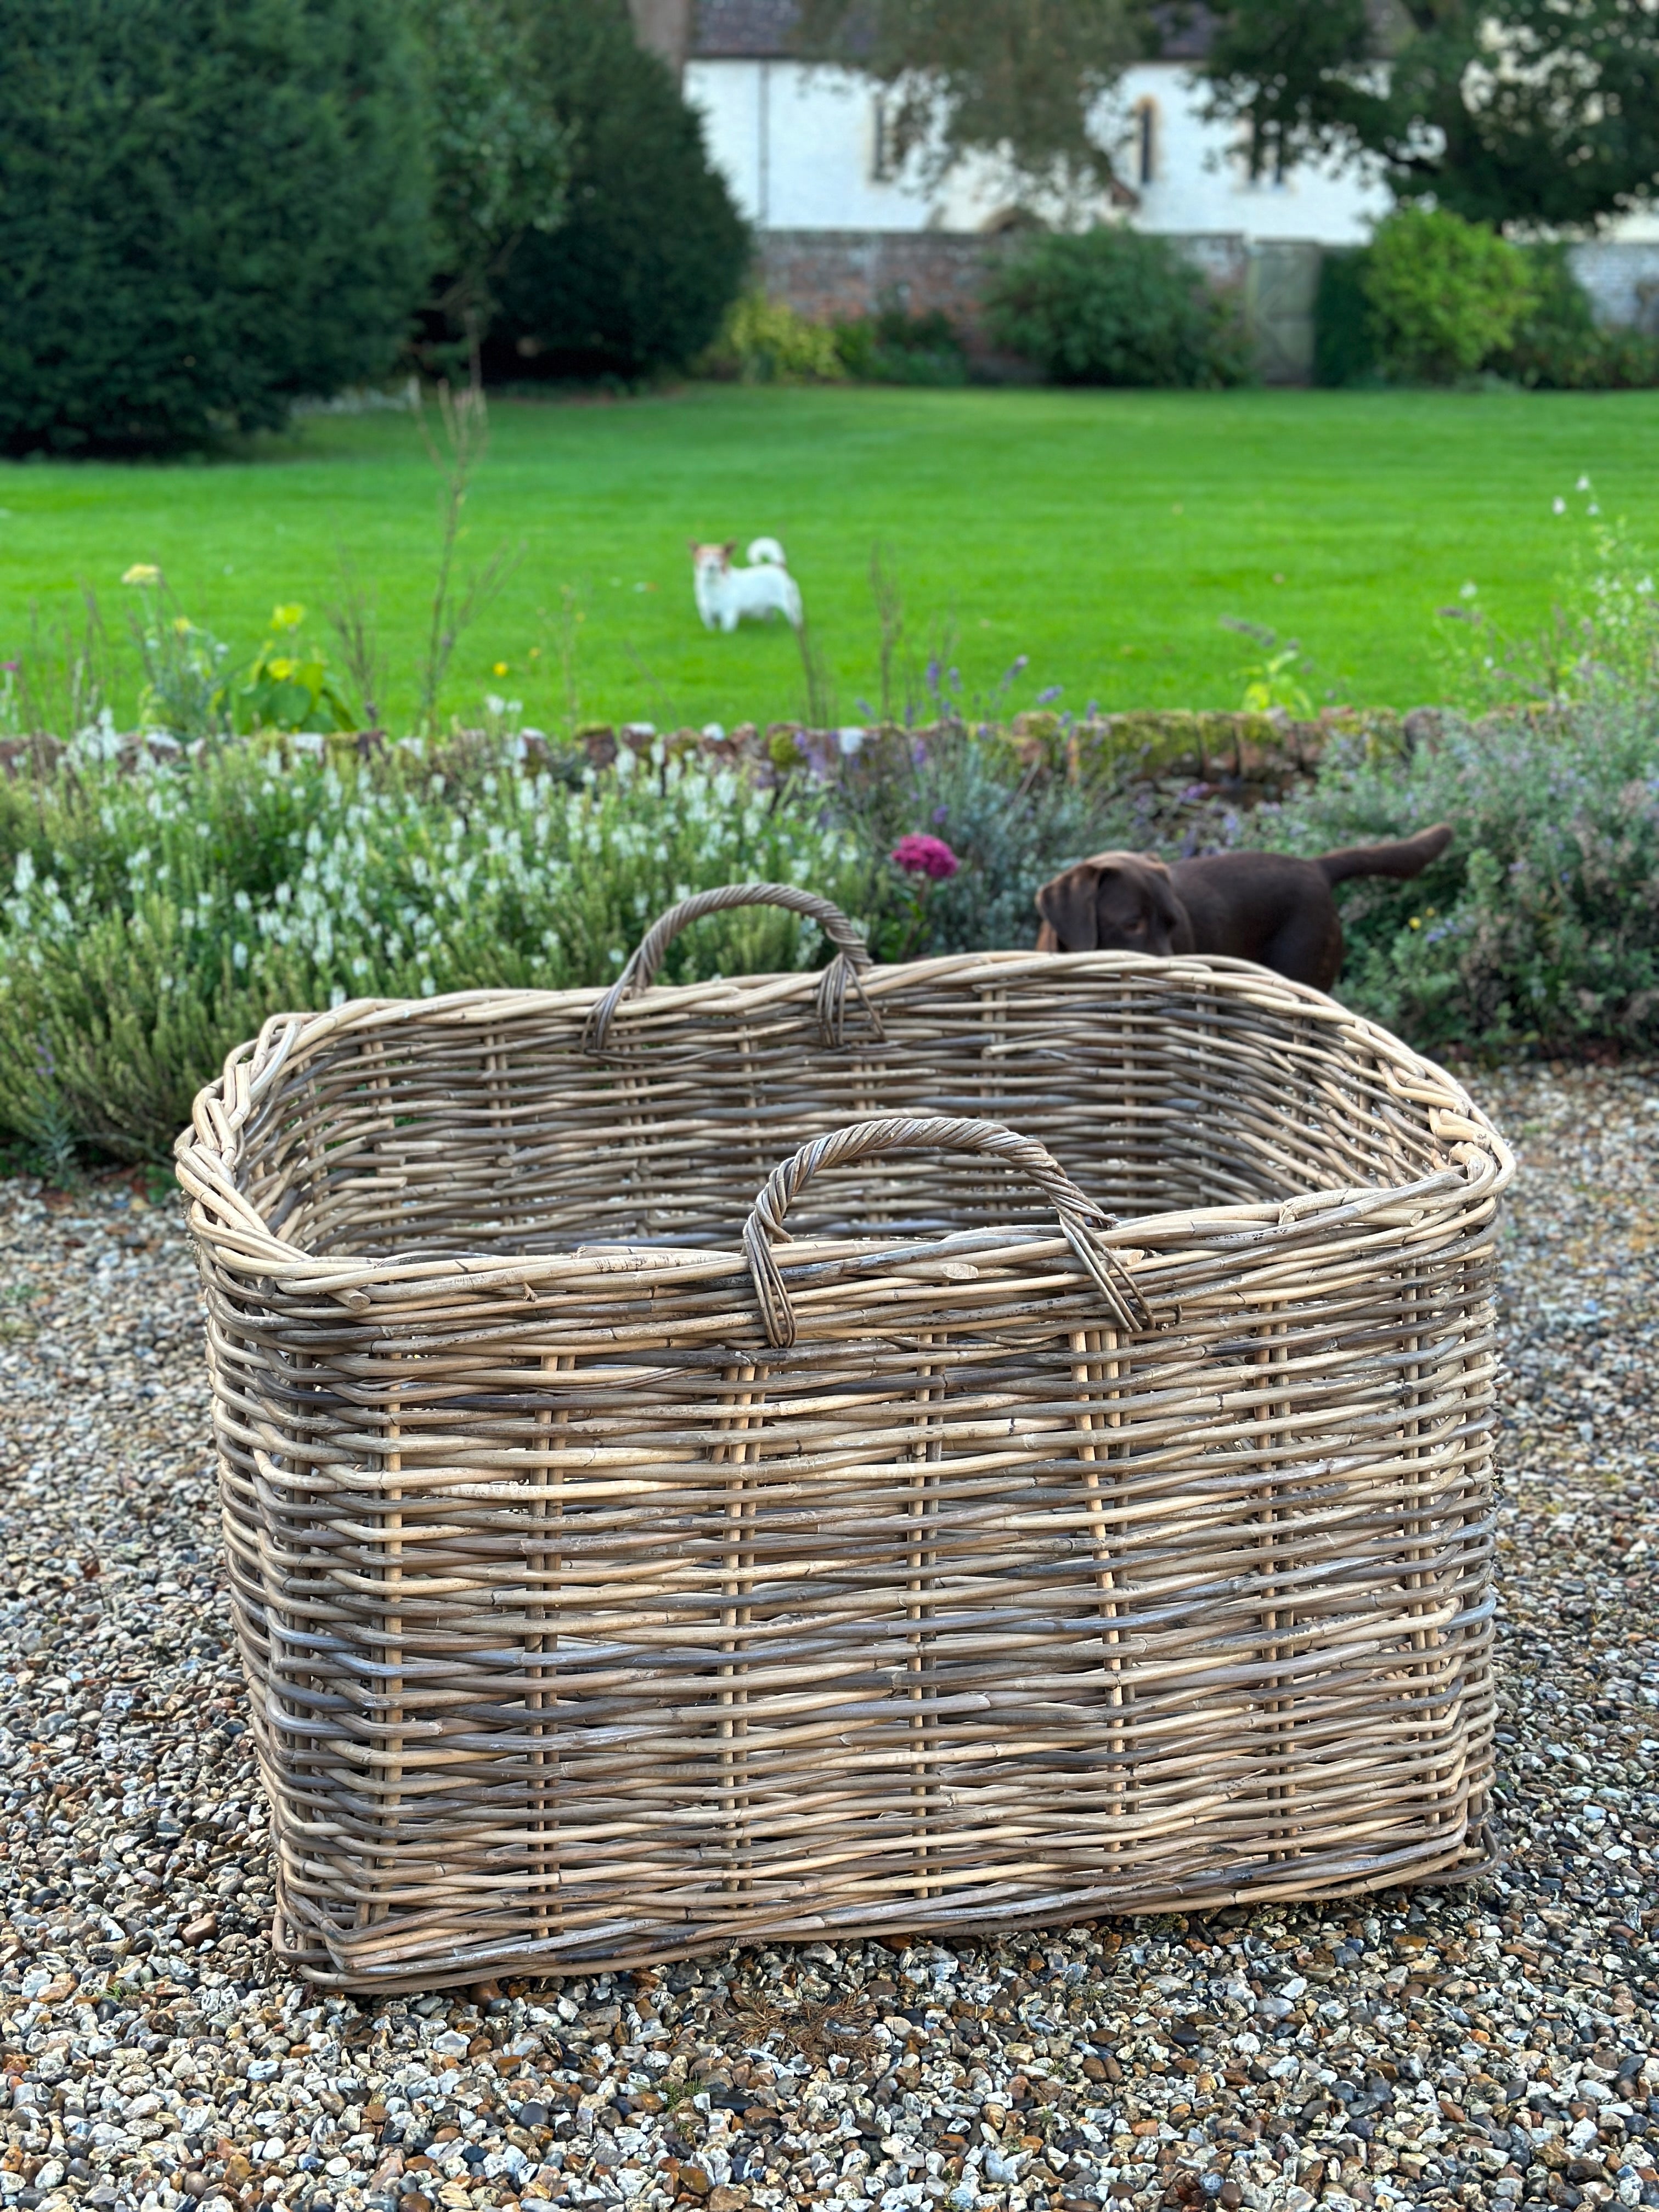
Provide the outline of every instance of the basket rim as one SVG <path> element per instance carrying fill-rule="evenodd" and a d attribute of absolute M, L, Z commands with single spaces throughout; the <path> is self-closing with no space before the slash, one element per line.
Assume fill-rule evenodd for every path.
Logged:
<path fill-rule="evenodd" d="M 175 1173 L 187 1197 L 190 1230 L 230 1273 L 268 1282 L 286 1296 L 333 1297 L 351 1310 L 485 1291 L 637 1297 L 641 1278 L 661 1273 L 680 1281 L 747 1272 L 739 1244 L 660 1249 L 590 1240 L 568 1253 L 510 1258 L 486 1250 L 413 1260 L 317 1255 L 271 1231 L 236 1182 L 246 1139 L 283 1068 L 336 1037 L 412 1026 L 487 1027 L 557 1013 L 579 1028 L 606 990 L 591 986 L 562 991 L 486 989 L 413 999 L 346 1000 L 324 1012 L 279 1012 L 228 1055 L 221 1075 L 202 1088 L 174 1147 Z M 1514 1157 L 1501 1134 L 1455 1076 L 1386 1030 L 1324 994 L 1251 963 L 1214 956 L 1157 957 L 1126 952 L 1043 953 L 1013 950 L 948 955 L 864 969 L 863 993 L 872 1003 L 930 982 L 969 985 L 979 972 L 999 986 L 1028 976 L 1148 976 L 1221 985 L 1223 996 L 1332 1028 L 1375 1058 L 1389 1091 L 1427 1109 L 1428 1134 L 1446 1148 L 1443 1168 L 1400 1185 L 1333 1187 L 1283 1200 L 1151 1213 L 1121 1220 L 1100 1237 L 1128 1264 L 1171 1243 L 1281 1248 L 1344 1222 L 1419 1208 L 1458 1192 L 1460 1205 L 1492 1203 L 1514 1176 Z M 794 1240 L 778 1255 L 788 1273 L 889 1252 L 907 1261 L 957 1255 L 990 1238 L 1030 1256 L 1073 1259 L 1062 1237 L 1012 1213 L 1007 1224 L 963 1231 Z M 666 1014 L 742 1012 L 815 999 L 818 972 L 799 969 L 651 988 L 617 1011 L 616 1035 L 649 1030 Z"/>

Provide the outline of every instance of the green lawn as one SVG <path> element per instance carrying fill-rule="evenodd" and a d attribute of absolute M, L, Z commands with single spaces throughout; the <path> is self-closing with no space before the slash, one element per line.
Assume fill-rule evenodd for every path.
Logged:
<path fill-rule="evenodd" d="M 969 694 L 988 694 L 1018 653 L 1030 656 L 1011 703 L 1060 684 L 1067 706 L 1236 706 L 1249 647 L 1221 618 L 1246 617 L 1304 642 L 1328 684 L 1356 701 L 1406 705 L 1437 694 L 1432 612 L 1471 580 L 1511 626 L 1540 620 L 1580 521 L 1554 517 L 1550 502 L 1588 471 L 1608 512 L 1659 543 L 1659 395 L 795 391 L 702 387 L 619 405 L 498 402 L 492 451 L 469 508 L 468 559 L 507 539 L 524 548 L 517 574 L 459 650 L 448 698 L 470 711 L 488 688 L 522 696 L 529 719 L 558 727 L 566 714 L 560 613 L 568 586 L 581 612 L 574 672 L 580 715 L 722 722 L 799 715 L 805 698 L 799 656 L 781 626 L 705 635 L 690 601 L 687 539 L 774 532 L 787 543 L 843 720 L 875 696 L 878 632 L 867 578 L 872 544 L 887 549 L 918 662 L 943 638 Z M 120 574 L 131 562 L 159 562 L 192 615 L 249 655 L 276 601 L 327 602 L 341 543 L 377 587 L 397 721 L 411 704 L 436 540 L 436 485 L 408 417 L 319 418 L 245 459 L 166 467 L 35 463 L 0 465 L 0 642 L 17 652 L 33 604 L 53 619 L 93 585 L 112 629 L 125 625 Z"/>

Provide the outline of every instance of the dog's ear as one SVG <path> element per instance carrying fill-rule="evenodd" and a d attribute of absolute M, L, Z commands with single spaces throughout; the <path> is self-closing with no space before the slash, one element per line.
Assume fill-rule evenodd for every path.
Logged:
<path fill-rule="evenodd" d="M 690 554 L 695 560 L 701 550 L 700 542 L 694 539 L 687 541 Z"/>
<path fill-rule="evenodd" d="M 1057 951 L 1085 951 L 1097 949 L 1097 894 L 1101 870 L 1097 863 L 1085 861 L 1067 870 L 1037 890 L 1035 903 L 1042 919 L 1054 936 Z"/>
<path fill-rule="evenodd" d="M 720 549 L 725 562 L 729 565 L 737 550 L 737 541 L 726 541 Z"/>

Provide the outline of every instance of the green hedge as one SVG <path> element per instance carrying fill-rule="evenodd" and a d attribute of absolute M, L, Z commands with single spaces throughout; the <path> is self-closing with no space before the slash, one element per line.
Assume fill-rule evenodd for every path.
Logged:
<path fill-rule="evenodd" d="M 222 431 L 279 424 L 293 399 L 380 376 L 395 360 L 429 271 L 424 125 L 420 66 L 395 0 L 0 0 L 0 448 L 154 450 L 200 442 Z"/>
<path fill-rule="evenodd" d="M 1384 366 L 1390 376 L 1409 381 L 1451 384 L 1470 377 L 1506 350 L 1534 303 L 1531 267 L 1521 249 L 1490 228 L 1446 212 L 1409 204 L 1395 208 L 1380 224 L 1367 253 L 1363 279 Z"/>

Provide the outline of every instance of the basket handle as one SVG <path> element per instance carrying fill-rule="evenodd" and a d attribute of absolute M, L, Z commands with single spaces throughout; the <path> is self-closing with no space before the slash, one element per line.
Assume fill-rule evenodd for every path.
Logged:
<path fill-rule="evenodd" d="M 795 1341 L 794 1315 L 772 1249 L 773 1239 L 785 1237 L 784 1218 L 792 1201 L 815 1175 L 828 1167 L 876 1153 L 902 1150 L 949 1150 L 988 1155 L 1000 1159 L 1031 1181 L 1054 1206 L 1068 1243 L 1100 1291 L 1118 1327 L 1131 1334 L 1152 1328 L 1153 1321 L 1136 1285 L 1115 1254 L 1099 1240 L 1098 1231 L 1116 1226 L 1115 1220 L 1070 1180 L 1046 1147 L 1000 1124 L 969 1119 L 892 1117 L 854 1123 L 809 1141 L 775 1170 L 758 1195 L 744 1228 L 743 1240 L 767 1335 L 775 1347 L 786 1348 Z"/>
<path fill-rule="evenodd" d="M 650 986 L 672 940 L 690 924 L 708 915 L 742 906 L 773 904 L 816 921 L 836 947 L 836 957 L 823 971 L 817 996 L 817 1015 L 822 1038 L 826 1046 L 842 1043 L 846 997 L 849 984 L 863 1002 L 879 1036 L 880 1024 L 860 989 L 858 978 L 872 960 L 868 948 L 847 916 L 830 900 L 794 885 L 763 882 L 722 886 L 691 896 L 667 910 L 648 930 L 618 977 L 591 1010 L 583 1032 L 582 1050 L 592 1056 L 603 1053 L 613 1018 L 622 1003 Z"/>

